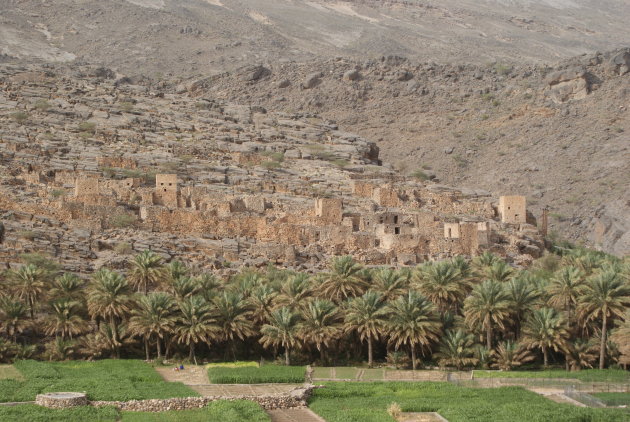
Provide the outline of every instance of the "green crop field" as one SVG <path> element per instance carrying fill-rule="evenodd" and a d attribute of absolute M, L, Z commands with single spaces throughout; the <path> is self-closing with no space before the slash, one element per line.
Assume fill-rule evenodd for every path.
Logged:
<path fill-rule="evenodd" d="M 325 382 L 326 388 L 316 390 L 308 405 L 328 422 L 376 422 L 395 421 L 386 411 L 390 404 L 398 403 L 404 412 L 437 412 L 451 422 L 619 422 L 630 420 L 630 415 L 623 410 L 611 409 L 591 409 L 556 403 L 532 392 L 516 387 L 508 387 L 492 389 L 476 389 L 461 387 L 446 383 L 417 382 L 359 383 Z"/>
<path fill-rule="evenodd" d="M 252 367 L 248 366 L 235 368 L 221 367 L 212 367 L 208 369 L 208 376 L 211 383 L 224 384 L 245 384 L 268 383 L 302 383 L 305 379 L 305 367 L 301 366 L 288 366 L 266 365 L 259 367 Z"/>
<path fill-rule="evenodd" d="M 169 383 L 163 380 L 150 365 L 138 360 L 103 360 L 94 362 L 81 361 L 57 362 L 18 361 L 13 365 L 25 379 L 0 379 L 0 402 L 21 401 L 32 401 L 38 393 L 46 392 L 67 391 L 86 392 L 90 400 L 123 400 L 199 396 L 196 392 L 181 383 Z"/>
<path fill-rule="evenodd" d="M 596 397 L 601 400 L 609 406 L 630 406 L 630 393 L 611 392 L 609 393 L 593 393 L 592 395 Z"/>
<path fill-rule="evenodd" d="M 0 406 L 0 421 L 5 422 L 103 422 L 118 421 L 120 418 L 120 413 L 116 408 L 112 407 L 97 408 L 88 406 L 77 407 L 69 409 L 50 409 L 31 404 L 14 406 Z"/>
<path fill-rule="evenodd" d="M 0 406 L 0 421 L 5 422 L 115 422 L 119 421 L 128 422 L 269 422 L 270 418 L 258 404 L 250 401 L 239 400 L 237 401 L 221 401 L 213 402 L 201 409 L 177 411 L 170 411 L 158 413 L 140 412 L 121 412 L 113 407 L 97 408 L 86 406 L 69 409 L 49 409 L 34 405 Z"/>
<path fill-rule="evenodd" d="M 586 382 L 607 382 L 630 383 L 630 372 L 618 369 L 607 369 L 603 370 L 595 369 L 588 369 L 570 372 L 563 369 L 554 369 L 550 370 L 538 370 L 516 371 L 492 371 L 474 370 L 474 378 L 566 378 L 577 379 Z"/>

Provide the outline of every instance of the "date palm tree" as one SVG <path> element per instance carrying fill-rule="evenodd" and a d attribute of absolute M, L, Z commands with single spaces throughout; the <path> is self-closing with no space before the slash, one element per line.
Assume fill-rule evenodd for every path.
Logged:
<path fill-rule="evenodd" d="M 83 293 L 83 287 L 85 286 L 85 282 L 76 275 L 71 273 L 64 273 L 64 274 L 54 279 L 50 291 L 50 297 L 56 299 L 65 299 L 78 301 L 82 301 L 84 296 Z"/>
<path fill-rule="evenodd" d="M 440 344 L 439 352 L 435 356 L 438 360 L 440 366 L 444 367 L 453 366 L 460 370 L 464 367 L 474 365 L 479 361 L 474 355 L 475 340 L 473 335 L 465 332 L 464 330 L 459 329 L 457 330 L 450 330 L 446 332 Z"/>
<path fill-rule="evenodd" d="M 437 339 L 441 329 L 439 319 L 436 312 L 435 306 L 427 299 L 414 291 L 410 291 L 407 295 L 403 296 L 392 302 L 387 307 L 389 317 L 387 322 L 389 339 L 390 343 L 394 345 L 396 349 L 406 344 L 411 349 L 412 365 L 413 369 L 416 370 L 416 348 L 418 345 L 425 347 Z"/>
<path fill-rule="evenodd" d="M 229 342 L 233 359 L 236 360 L 236 339 L 242 340 L 254 334 L 253 323 L 251 320 L 251 312 L 247 303 L 240 293 L 224 291 L 223 293 L 215 297 L 213 304 L 213 310 L 216 321 L 221 333 L 219 339 L 222 341 Z"/>
<path fill-rule="evenodd" d="M 196 278 L 199 294 L 203 297 L 206 302 L 210 303 L 217 294 L 221 284 L 218 278 L 212 274 L 208 273 L 203 273 Z"/>
<path fill-rule="evenodd" d="M 283 307 L 272 312 L 269 323 L 264 325 L 261 329 L 261 335 L 260 343 L 266 348 L 271 346 L 276 347 L 280 346 L 284 348 L 285 352 L 285 365 L 290 366 L 290 350 L 298 345 L 299 317 L 297 313 L 292 312 L 290 308 Z"/>
<path fill-rule="evenodd" d="M 175 297 L 176 299 L 181 300 L 185 298 L 191 297 L 199 292 L 199 285 L 196 279 L 188 276 L 181 276 L 177 278 L 172 280 L 168 289 Z"/>
<path fill-rule="evenodd" d="M 429 263 L 422 265 L 414 277 L 415 285 L 419 291 L 433 303 L 441 312 L 445 312 L 449 310 L 457 311 L 461 303 L 468 293 L 470 285 L 468 279 L 464 278 L 456 265 L 449 261 L 444 261 L 436 263 Z"/>
<path fill-rule="evenodd" d="M 128 275 L 129 280 L 133 287 L 137 288 L 138 293 L 139 292 L 147 293 L 149 287 L 162 283 L 167 275 L 167 271 L 160 256 L 149 250 L 145 250 L 139 254 L 136 255 L 131 263 L 131 269 Z"/>
<path fill-rule="evenodd" d="M 324 348 L 328 348 L 331 342 L 337 338 L 341 330 L 341 315 L 337 307 L 332 302 L 322 299 L 315 299 L 310 302 L 302 309 L 301 316 L 302 322 L 299 333 L 301 339 L 306 343 L 314 344 L 317 349 L 320 353 L 320 359 L 323 363 L 325 358 Z"/>
<path fill-rule="evenodd" d="M 378 340 L 384 331 L 387 318 L 387 313 L 381 295 L 374 291 L 370 290 L 365 293 L 361 296 L 350 300 L 347 305 L 344 324 L 345 332 L 356 332 L 359 336 L 361 342 L 366 341 L 368 344 L 368 366 L 372 368 L 373 362 L 373 341 Z"/>
<path fill-rule="evenodd" d="M 508 295 L 512 314 L 515 325 L 515 338 L 519 338 L 520 336 L 522 321 L 525 316 L 540 299 L 540 293 L 538 289 L 526 273 L 519 276 L 508 281 L 505 287 Z"/>
<path fill-rule="evenodd" d="M 590 278 L 587 283 L 579 304 L 580 312 L 587 321 L 601 318 L 602 323 L 601 331 L 599 368 L 604 370 L 607 335 L 607 326 L 609 322 L 609 318 L 621 317 L 630 304 L 630 286 L 620 277 L 620 273 L 612 268 L 607 268 Z"/>
<path fill-rule="evenodd" d="M 630 362 L 630 311 L 626 311 L 624 315 L 623 321 L 619 322 L 618 326 L 612 334 L 611 339 L 617 346 L 619 350 L 620 354 L 619 362 L 624 365 L 624 369 Z"/>
<path fill-rule="evenodd" d="M 8 338 L 12 338 L 13 342 L 17 342 L 17 335 L 25 331 L 29 327 L 31 323 L 28 319 L 28 306 L 22 301 L 16 298 L 8 296 L 0 297 L 0 326 Z"/>
<path fill-rule="evenodd" d="M 277 299 L 278 304 L 288 306 L 293 310 L 299 309 L 304 301 L 312 295 L 311 285 L 311 281 L 308 275 L 304 273 L 300 273 L 290 277 L 281 285 L 279 295 Z"/>
<path fill-rule="evenodd" d="M 69 299 L 61 299 L 51 303 L 51 312 L 44 323 L 44 332 L 48 335 L 57 337 L 60 336 L 63 341 L 68 337 L 71 341 L 74 335 L 80 334 L 88 330 L 88 324 L 80 314 L 80 303 Z"/>
<path fill-rule="evenodd" d="M 548 290 L 550 297 L 548 302 L 550 306 L 562 311 L 566 312 L 569 325 L 573 325 L 575 313 L 580 297 L 584 292 L 586 284 L 585 281 L 585 275 L 579 268 L 571 266 L 567 266 L 559 269 L 552 277 Z"/>
<path fill-rule="evenodd" d="M 146 295 L 140 296 L 137 302 L 137 306 L 133 311 L 133 315 L 130 319 L 129 324 L 129 330 L 134 335 L 139 335 L 144 338 L 145 348 L 145 352 L 147 356 L 147 361 L 149 358 L 148 345 L 151 337 L 156 337 L 156 350 L 158 359 L 162 358 L 161 341 L 165 335 L 174 331 L 177 320 L 175 313 L 175 300 L 170 294 L 163 292 L 154 292 Z"/>
<path fill-rule="evenodd" d="M 497 349 L 493 354 L 493 360 L 492 367 L 504 371 L 508 371 L 534 359 L 534 356 L 525 348 L 519 344 L 510 340 L 506 340 L 498 344 Z"/>
<path fill-rule="evenodd" d="M 89 315 L 93 318 L 103 318 L 108 321 L 112 329 L 114 344 L 121 344 L 118 334 L 118 322 L 124 319 L 131 311 L 132 303 L 131 292 L 127 280 L 121 275 L 107 269 L 102 269 L 94 274 L 92 281 L 88 288 L 88 298 L 87 303 Z M 115 349 L 116 358 L 120 357 L 118 345 Z"/>
<path fill-rule="evenodd" d="M 535 348 L 541 349 L 543 353 L 544 363 L 544 367 L 548 367 L 548 357 L 550 348 L 558 352 L 565 347 L 568 336 L 566 326 L 566 322 L 562 314 L 553 308 L 542 307 L 542 308 L 533 310 L 525 322 L 522 341 L 523 345 L 530 349 Z"/>
<path fill-rule="evenodd" d="M 486 340 L 486 347 L 492 350 L 492 343 L 494 328 L 504 329 L 505 324 L 509 317 L 511 309 L 509 296 L 502 283 L 492 280 L 487 280 L 482 283 L 474 287 L 469 297 L 465 300 L 464 309 L 465 320 L 470 327 L 474 327 L 481 326 L 485 332 Z"/>
<path fill-rule="evenodd" d="M 376 272 L 372 280 L 371 288 L 381 294 L 384 301 L 392 300 L 403 294 L 407 285 L 407 281 L 404 274 L 399 271 L 389 268 L 383 268 Z"/>
<path fill-rule="evenodd" d="M 255 323 L 261 326 L 268 321 L 271 313 L 274 307 L 276 298 L 278 294 L 270 285 L 262 285 L 253 289 L 251 295 L 248 299 L 248 303 L 250 304 L 252 311 L 252 315 Z"/>
<path fill-rule="evenodd" d="M 367 286 L 362 276 L 362 266 L 355 262 L 351 256 L 334 257 L 331 263 L 331 271 L 325 277 L 322 283 L 319 287 L 321 296 L 338 304 L 349 297 L 356 297 L 362 294 Z"/>
<path fill-rule="evenodd" d="M 217 336 L 219 329 L 211 315 L 210 307 L 201 296 L 193 296 L 183 300 L 179 304 L 180 315 L 177 322 L 175 339 L 179 342 L 189 346 L 189 359 L 197 364 L 195 349 L 196 344 L 202 342 L 208 343 Z"/>
<path fill-rule="evenodd" d="M 580 370 L 583 368 L 592 368 L 598 356 L 597 345 L 593 339 L 583 340 L 585 339 L 578 339 L 571 342 L 567 342 L 565 346 L 565 354 L 568 365 L 572 371 Z"/>
<path fill-rule="evenodd" d="M 13 270 L 9 271 L 9 278 L 12 283 L 12 289 L 15 295 L 20 299 L 24 300 L 28 306 L 31 319 L 34 319 L 35 305 L 44 294 L 46 290 L 46 280 L 48 276 L 46 272 L 40 268 L 32 264 L 28 264 L 23 266 L 17 270 Z"/>

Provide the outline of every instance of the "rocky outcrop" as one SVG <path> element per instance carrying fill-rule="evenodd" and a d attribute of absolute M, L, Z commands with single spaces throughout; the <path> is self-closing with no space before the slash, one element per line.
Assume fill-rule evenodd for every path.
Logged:
<path fill-rule="evenodd" d="M 607 64 L 608 71 L 615 75 L 623 75 L 630 72 L 630 48 L 616 52 L 610 59 Z"/>
<path fill-rule="evenodd" d="M 601 249 L 617 255 L 622 256 L 630 251 L 630 221 L 627 219 L 630 214 L 630 197 L 626 197 L 621 199 L 604 204 L 597 210 L 592 222 L 589 240 Z"/>
<path fill-rule="evenodd" d="M 588 79 L 586 70 L 580 67 L 576 67 L 551 73 L 547 78 L 547 83 L 549 87 L 549 94 L 552 100 L 557 103 L 563 103 L 572 100 L 577 100 L 585 98 L 590 92 L 590 84 Z"/>

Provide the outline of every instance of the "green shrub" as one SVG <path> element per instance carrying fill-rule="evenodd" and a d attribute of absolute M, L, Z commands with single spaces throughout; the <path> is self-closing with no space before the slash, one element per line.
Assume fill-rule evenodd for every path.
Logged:
<path fill-rule="evenodd" d="M 429 176 L 423 171 L 418 169 L 412 173 L 412 177 L 422 181 L 425 181 L 429 179 Z"/>
<path fill-rule="evenodd" d="M 497 74 L 505 76 L 510 74 L 511 73 L 513 69 L 511 66 L 499 63 L 498 63 L 496 64 L 495 64 L 494 68 L 497 73 Z"/>
<path fill-rule="evenodd" d="M 29 118 L 29 114 L 28 114 L 24 112 L 15 112 L 11 114 L 10 115 L 11 119 L 12 119 L 17 122 L 17 123 L 22 124 Z"/>
<path fill-rule="evenodd" d="M 126 242 L 120 242 L 114 247 L 114 251 L 119 254 L 126 255 L 131 254 L 133 251 L 132 245 Z"/>
<path fill-rule="evenodd" d="M 279 168 L 282 166 L 280 162 L 274 161 L 266 161 L 261 164 L 261 165 L 268 170 L 274 170 Z"/>
<path fill-rule="evenodd" d="M 86 121 L 82 122 L 78 125 L 78 127 L 79 131 L 93 134 L 94 133 L 96 128 L 96 124 L 92 122 Z"/>
<path fill-rule="evenodd" d="M 268 383 L 300 383 L 304 382 L 305 376 L 305 368 L 301 366 L 288 366 L 267 365 L 259 367 L 253 367 L 249 366 L 236 368 L 216 367 L 212 367 L 208 369 L 208 375 L 211 382 L 219 384 L 245 384 Z"/>
<path fill-rule="evenodd" d="M 64 196 L 66 193 L 66 191 L 62 189 L 57 189 L 52 191 L 51 190 L 50 195 L 54 198 L 58 198 Z"/>
<path fill-rule="evenodd" d="M 51 108 L 51 104 L 48 101 L 41 99 L 34 104 L 35 109 L 42 111 L 46 111 L 50 109 Z"/>
<path fill-rule="evenodd" d="M 121 214 L 119 215 L 111 216 L 109 219 L 109 223 L 112 227 L 117 228 L 125 228 L 133 226 L 137 220 L 136 215 L 126 214 Z"/>

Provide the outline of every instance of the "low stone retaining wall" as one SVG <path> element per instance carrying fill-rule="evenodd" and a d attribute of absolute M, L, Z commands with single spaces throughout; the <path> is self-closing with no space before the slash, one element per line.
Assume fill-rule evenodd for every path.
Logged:
<path fill-rule="evenodd" d="M 313 386 L 301 387 L 284 394 L 267 395 L 257 396 L 236 396 L 224 397 L 220 396 L 159 399 L 136 400 L 128 401 L 92 401 L 88 403 L 94 407 L 113 406 L 125 411 L 159 412 L 173 410 L 182 410 L 202 408 L 212 401 L 223 400 L 233 401 L 238 400 L 248 400 L 256 402 L 262 407 L 267 410 L 303 407 L 307 405 L 307 401 L 311 394 Z"/>
<path fill-rule="evenodd" d="M 41 406 L 49 408 L 66 408 L 78 406 L 84 406 L 88 404 L 87 398 L 85 393 L 63 392 L 58 392 L 54 393 L 50 393 L 38 394 L 36 397 L 35 403 Z"/>

